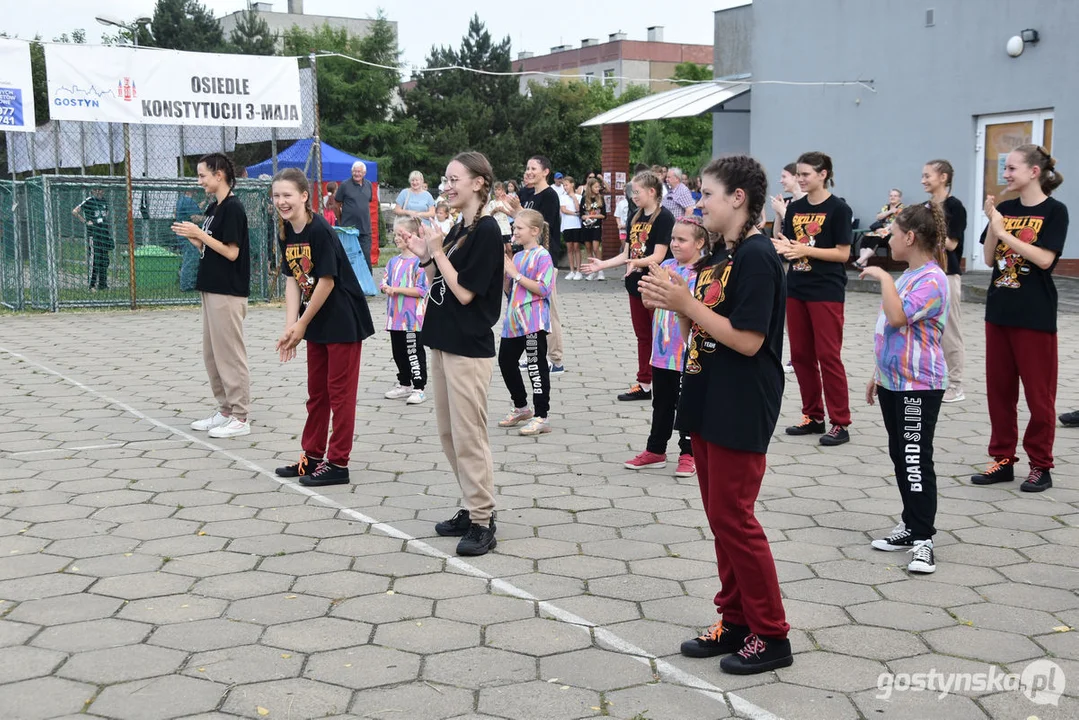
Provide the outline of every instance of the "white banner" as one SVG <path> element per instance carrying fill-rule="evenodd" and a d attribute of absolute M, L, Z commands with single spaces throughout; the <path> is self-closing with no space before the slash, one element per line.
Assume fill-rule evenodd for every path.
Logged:
<path fill-rule="evenodd" d="M 0 130 L 30 132 L 35 130 L 35 109 L 33 92 L 29 43 L 25 41 L 0 38 Z"/>
<path fill-rule="evenodd" d="M 62 44 L 47 44 L 45 48 L 50 118 L 63 120 L 119 122 L 138 124 L 202 125 L 237 127 L 295 127 L 301 124 L 301 99 L 298 66 L 294 58 L 197 53 L 166 50 Z"/>

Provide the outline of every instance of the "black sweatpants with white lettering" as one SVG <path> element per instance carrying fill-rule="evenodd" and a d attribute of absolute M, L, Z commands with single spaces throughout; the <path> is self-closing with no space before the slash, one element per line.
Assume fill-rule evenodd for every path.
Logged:
<path fill-rule="evenodd" d="M 547 418 L 550 407 L 550 370 L 547 359 L 547 331 L 539 332 L 512 338 L 501 338 L 498 357 L 499 367 L 515 408 L 527 407 L 527 391 L 520 371 L 519 362 L 523 353 L 526 357 L 529 385 L 532 391 L 535 417 Z"/>
<path fill-rule="evenodd" d="M 427 380 L 427 362 L 425 350 L 421 341 L 421 332 L 395 331 L 390 331 L 391 346 L 393 358 L 398 370 L 397 378 L 400 385 L 418 390 L 424 390 Z"/>
<path fill-rule="evenodd" d="M 935 517 L 937 506 L 937 487 L 933 456 L 933 445 L 935 430 L 944 392 L 943 390 L 914 391 L 891 391 L 877 385 L 878 399 L 889 440 L 889 451 L 894 467 L 898 486 L 903 504 L 902 520 L 914 540 L 928 540 L 935 534 Z"/>

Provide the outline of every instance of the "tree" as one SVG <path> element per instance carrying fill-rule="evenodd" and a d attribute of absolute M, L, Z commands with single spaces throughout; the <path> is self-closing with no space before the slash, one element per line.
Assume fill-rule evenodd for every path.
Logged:
<path fill-rule="evenodd" d="M 638 161 L 648 165 L 657 165 L 668 166 L 669 162 L 664 134 L 659 121 L 648 121 L 646 127 L 643 144 Z"/>
<path fill-rule="evenodd" d="M 143 46 L 158 47 L 185 51 L 208 52 L 221 52 L 227 47 L 220 24 L 209 10 L 196 0 L 157 0 L 151 24 L 152 33 L 143 26 L 139 26 L 138 45 Z"/>
<path fill-rule="evenodd" d="M 63 33 L 58 37 L 53 38 L 53 42 L 62 43 L 86 44 L 86 30 L 79 28 L 81 29 L 74 29 L 69 36 L 68 33 Z"/>
<path fill-rule="evenodd" d="M 278 34 L 272 31 L 266 21 L 250 7 L 243 11 L 229 38 L 230 50 L 238 54 L 253 55 L 277 55 Z"/>

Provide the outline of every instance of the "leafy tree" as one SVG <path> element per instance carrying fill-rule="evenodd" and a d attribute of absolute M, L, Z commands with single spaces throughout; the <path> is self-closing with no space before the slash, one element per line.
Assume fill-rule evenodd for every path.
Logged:
<path fill-rule="evenodd" d="M 226 46 L 220 23 L 204 5 L 196 0 L 157 0 L 149 32 L 144 25 L 139 25 L 138 42 L 140 46 L 158 47 L 185 51 L 208 52 L 222 52 Z"/>
<path fill-rule="evenodd" d="M 631 156 L 633 163 L 644 162 L 651 165 L 656 163 L 645 158 L 645 143 L 653 125 L 657 126 L 667 161 L 658 164 L 677 166 L 693 176 L 712 158 L 712 118 L 710 114 L 700 116 L 662 120 L 651 123 L 636 123 L 631 126 Z M 676 65 L 673 78 L 695 82 L 711 80 L 713 75 L 707 66 L 687 62 Z M 653 149 L 657 141 L 653 138 Z M 650 148 L 649 153 L 655 152 Z"/>
<path fill-rule="evenodd" d="M 229 38 L 230 50 L 239 54 L 268 56 L 277 54 L 277 44 L 279 37 L 277 33 L 272 31 L 266 21 L 249 6 L 241 15 Z"/>
<path fill-rule="evenodd" d="M 53 42 L 60 43 L 67 43 L 82 44 L 86 43 L 86 30 L 79 28 L 81 29 L 74 29 L 69 36 L 68 33 L 63 33 L 58 37 L 53 38 Z"/>
<path fill-rule="evenodd" d="M 643 144 L 639 156 L 639 161 L 648 165 L 670 165 L 663 131 L 660 126 L 659 121 L 648 121 L 646 127 Z"/>

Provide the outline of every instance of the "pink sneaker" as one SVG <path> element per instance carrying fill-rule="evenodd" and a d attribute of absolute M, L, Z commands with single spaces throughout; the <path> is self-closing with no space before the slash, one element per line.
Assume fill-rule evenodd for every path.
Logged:
<path fill-rule="evenodd" d="M 688 454 L 683 454 L 679 456 L 677 468 L 675 474 L 676 477 L 693 477 L 696 473 L 695 462 L 693 456 Z"/>
<path fill-rule="evenodd" d="M 661 467 L 665 465 L 667 459 L 665 454 L 659 454 L 650 452 L 646 450 L 624 464 L 626 468 L 633 469 L 640 469 L 648 467 Z"/>

